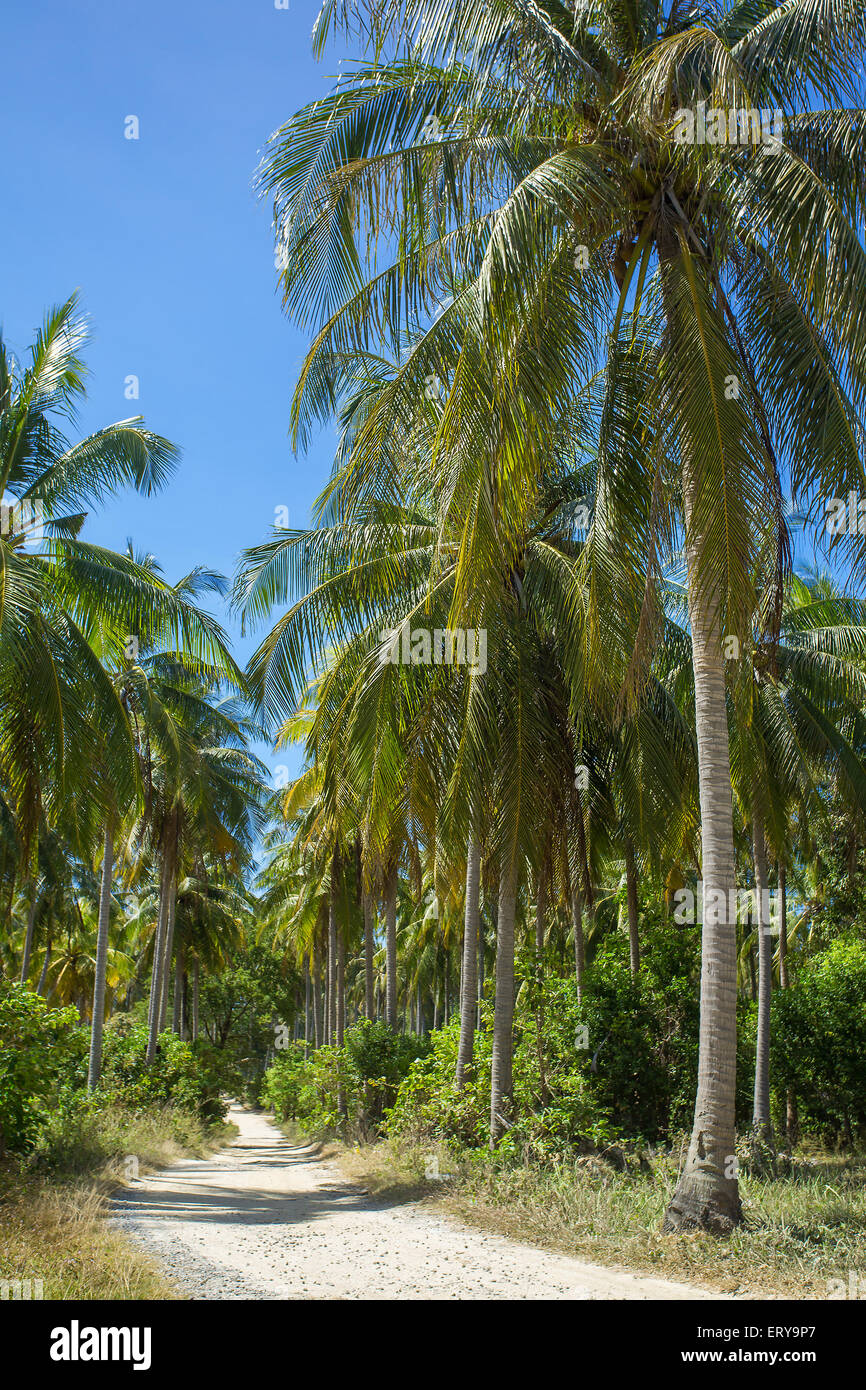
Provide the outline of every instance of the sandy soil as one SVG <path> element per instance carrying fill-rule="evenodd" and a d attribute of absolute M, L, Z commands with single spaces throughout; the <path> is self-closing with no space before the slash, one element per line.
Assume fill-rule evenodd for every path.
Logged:
<path fill-rule="evenodd" d="M 416 1204 L 395 1205 L 345 1181 L 335 1166 L 318 1158 L 313 1149 L 290 1143 L 265 1117 L 233 1105 L 229 1117 L 241 1131 L 232 1145 L 209 1159 L 184 1161 L 122 1189 L 113 1202 L 112 1223 L 144 1246 L 182 1293 L 194 1299 L 649 1299 L 654 1300 L 719 1298 L 697 1288 L 588 1264 L 469 1227 Z"/>

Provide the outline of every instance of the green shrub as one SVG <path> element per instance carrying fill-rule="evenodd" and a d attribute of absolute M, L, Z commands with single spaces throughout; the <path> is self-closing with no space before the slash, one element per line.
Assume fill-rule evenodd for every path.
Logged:
<path fill-rule="evenodd" d="M 513 1073 L 514 1097 L 498 1152 L 543 1160 L 633 1143 L 671 1142 L 677 1133 L 691 1128 L 697 1073 L 699 1029 L 699 934 L 691 927 L 679 926 L 659 912 L 642 914 L 642 963 L 637 981 L 630 975 L 627 939 L 614 931 L 602 939 L 586 977 L 580 1005 L 574 977 L 563 978 L 550 968 L 540 974 L 533 949 L 520 954 L 517 962 Z M 482 1005 L 482 1029 L 475 1037 L 475 1063 L 460 1094 L 453 1089 L 460 1030 L 458 1019 L 433 1036 L 432 1052 L 412 1066 L 387 1120 L 389 1133 L 415 1141 L 439 1141 L 472 1148 L 488 1144 L 492 1007 L 489 1000 Z M 752 1006 L 740 1004 L 744 1036 L 738 1068 L 738 1108 L 744 1123 L 750 1119 L 754 1056 Z"/>
<path fill-rule="evenodd" d="M 490 1056 L 491 1046 L 489 1028 L 475 1035 L 474 1064 L 467 1070 L 466 1083 L 459 1093 L 454 1088 L 461 1022 L 456 1017 L 445 1027 L 432 1034 L 428 1051 L 411 1064 L 406 1078 L 400 1086 L 386 1121 L 387 1133 L 417 1142 L 425 1141 L 451 1143 L 459 1146 L 476 1147 L 486 1142 L 489 1125 L 490 1101 Z"/>
<path fill-rule="evenodd" d="M 856 1136 L 866 1137 L 866 945 L 862 940 L 841 938 L 801 965 L 796 982 L 788 989 L 775 992 L 772 1000 L 771 1071 L 779 1111 L 783 1113 L 787 1087 L 797 1096 L 801 1128 L 833 1142 L 843 1138 L 849 1146 Z"/>
<path fill-rule="evenodd" d="M 310 1134 L 336 1133 L 366 1138 L 379 1131 L 385 1111 L 391 1105 L 414 1060 L 429 1051 L 429 1041 L 412 1034 L 397 1034 L 384 1023 L 364 1020 L 345 1032 L 344 1047 L 327 1046 L 310 1053 L 305 1061 L 303 1045 L 295 1042 L 280 1052 L 265 1076 L 260 1099 L 282 1119 L 296 1121 Z"/>
<path fill-rule="evenodd" d="M 51 1009 L 43 998 L 23 986 L 0 983 L 0 1157 L 7 1150 L 20 1155 L 32 1148 L 40 1131 L 51 1115 L 65 1110 L 74 1091 L 86 1082 L 87 1033 L 80 1025 L 77 1010 L 73 1007 Z"/>
<path fill-rule="evenodd" d="M 114 1103 L 133 1109 L 141 1107 L 173 1105 L 190 1111 L 203 1121 L 222 1120 L 227 1108 L 220 1094 L 230 1080 L 221 1053 L 207 1042 L 188 1042 L 167 1031 L 160 1034 L 155 1062 L 151 1068 L 146 1063 L 147 1027 L 120 1015 L 105 1028 L 103 1070 L 99 1093 L 104 1103 Z"/>

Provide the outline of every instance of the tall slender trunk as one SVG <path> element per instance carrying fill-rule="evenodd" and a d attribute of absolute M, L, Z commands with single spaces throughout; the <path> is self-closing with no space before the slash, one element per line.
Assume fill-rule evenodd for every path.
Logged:
<path fill-rule="evenodd" d="M 592 912 L 593 904 L 582 802 L 580 791 L 575 789 L 577 845 L 577 861 L 574 880 L 571 886 L 570 898 L 573 926 L 573 936 L 577 1003 L 582 1003 L 584 985 L 586 952 L 585 932 L 583 922 L 584 903 L 588 912 Z M 565 862 L 566 874 L 570 875 L 570 865 L 566 853 Z"/>
<path fill-rule="evenodd" d="M 772 1144 L 769 1068 L 770 1054 L 770 1013 L 772 982 L 773 949 L 768 902 L 769 897 L 766 852 L 762 820 L 758 812 L 753 812 L 753 845 L 758 936 L 758 1012 L 753 1111 L 753 1126 L 765 1141 Z"/>
<path fill-rule="evenodd" d="M 148 1043 L 146 1057 L 147 1064 L 152 1065 L 155 1059 L 159 1028 L 159 1019 L 162 997 L 162 979 L 166 926 L 168 914 L 169 892 L 169 884 L 172 874 L 171 855 L 167 845 L 163 852 L 160 880 L 160 895 L 157 921 L 153 943 L 153 955 L 148 1017 Z"/>
<path fill-rule="evenodd" d="M 572 888 L 571 897 L 571 907 L 573 926 L 575 972 L 577 1001 L 582 1003 L 585 971 L 585 940 L 583 924 L 583 909 L 581 888 L 578 880 Z"/>
<path fill-rule="evenodd" d="M 338 927 L 336 949 L 337 953 L 335 986 L 336 994 L 335 1025 L 335 1042 L 338 1047 L 343 1047 L 345 1032 L 345 955 L 344 932 Z M 343 1119 L 347 1119 L 347 1099 L 346 1092 L 341 1080 L 338 1086 L 337 1098 L 338 1112 Z"/>
<path fill-rule="evenodd" d="M 50 936 L 47 943 L 42 967 L 36 993 L 41 996 L 45 986 L 47 975 L 52 953 L 52 942 Z"/>
<path fill-rule="evenodd" d="M 112 879 L 113 875 L 113 826 L 107 821 L 104 836 L 104 846 L 98 915 L 98 922 L 88 1077 L 88 1088 L 92 1089 L 98 1084 L 101 1074 L 106 985 Z"/>
<path fill-rule="evenodd" d="M 780 901 L 779 979 L 781 989 L 787 989 L 790 983 L 788 961 L 786 866 L 782 863 L 778 863 L 778 882 Z M 799 1126 L 796 1094 L 792 1088 L 788 1088 L 786 1094 L 786 1137 L 788 1146 L 792 1149 L 799 1139 Z"/>
<path fill-rule="evenodd" d="M 578 861 L 577 868 L 577 879 L 578 885 L 582 885 L 582 898 L 588 912 L 592 913 L 594 906 L 593 889 L 590 871 L 582 802 L 580 791 L 575 788 L 577 844 Z"/>
<path fill-rule="evenodd" d="M 627 889 L 627 902 L 630 960 L 630 970 L 633 977 L 637 976 L 639 971 L 640 955 L 638 920 L 638 901 L 637 880 L 633 844 L 629 837 L 625 840 L 625 854 Z"/>
<path fill-rule="evenodd" d="M 323 990 L 321 952 L 317 933 L 316 939 L 314 943 L 314 981 L 313 1000 L 315 1044 L 316 1049 L 320 1048 L 324 1041 L 324 994 Z"/>
<path fill-rule="evenodd" d="M 510 1108 L 512 1088 L 514 981 L 514 932 L 517 884 L 517 864 L 506 850 L 501 867 L 497 919 L 494 1020 L 492 1045 L 490 1145 L 492 1149 L 508 1125 L 508 1117 L 504 1112 Z"/>
<path fill-rule="evenodd" d="M 477 1030 L 481 1031 L 482 1021 L 482 1005 L 485 981 L 485 966 L 486 944 L 485 927 L 483 915 L 479 913 L 478 934 L 478 1007 L 476 1021 Z M 496 937 L 498 917 L 498 883 L 491 894 L 491 914 L 494 938 Z"/>
<path fill-rule="evenodd" d="M 311 1026 L 311 975 L 309 958 L 305 956 L 304 967 L 305 1001 L 304 1006 L 304 1054 L 306 1059 L 309 1053 Z"/>
<path fill-rule="evenodd" d="M 369 894 L 365 890 L 362 894 L 364 929 L 365 998 L 365 1017 L 371 1021 L 375 1019 L 374 977 L 374 932 L 373 905 Z"/>
<path fill-rule="evenodd" d="M 167 1020 L 167 1011 L 174 941 L 174 934 L 176 911 L 176 879 L 173 873 L 169 888 L 169 899 L 166 926 L 164 958 L 162 972 L 162 987 L 159 1017 L 159 1032 L 165 1031 Z"/>
<path fill-rule="evenodd" d="M 464 1084 L 466 1068 L 473 1062 L 475 1024 L 477 1004 L 477 951 L 480 897 L 480 846 L 477 836 L 472 834 L 467 845 L 464 930 L 461 985 L 461 1022 L 455 1082 L 458 1091 Z"/>
<path fill-rule="evenodd" d="M 386 1022 L 395 1032 L 398 1026 L 397 1009 L 397 950 L 396 927 L 397 901 L 397 870 L 395 865 L 388 875 L 385 887 L 386 965 Z"/>
<path fill-rule="evenodd" d="M 688 604 L 692 639 L 702 847 L 703 911 L 698 1081 L 693 1131 L 687 1158 L 665 1217 L 666 1229 L 698 1225 L 721 1233 L 742 1221 L 742 1212 L 736 1175 L 735 1140 L 737 963 L 736 954 L 736 914 L 729 909 L 735 882 L 732 797 L 720 596 L 698 572 L 698 557 L 702 548 L 695 521 L 698 498 L 697 472 L 684 458 L 683 481 L 687 537 Z M 669 323 L 679 314 L 668 287 L 666 301 Z"/>
<path fill-rule="evenodd" d="M 545 1066 L 544 1047 L 544 956 L 547 926 L 547 862 L 543 860 L 538 876 L 535 924 L 535 947 L 538 1000 L 536 1008 L 536 1049 L 539 1072 L 539 1085 L 542 1104 L 546 1103 L 548 1096 Z"/>
<path fill-rule="evenodd" d="M 182 1035 L 183 984 L 184 974 L 184 955 L 183 950 L 179 949 L 176 955 L 174 985 L 172 1030 L 178 1037 Z"/>
<path fill-rule="evenodd" d="M 345 970 L 345 949 L 344 934 L 342 930 L 338 930 L 337 937 L 336 1028 L 336 1041 L 338 1046 L 342 1046 L 344 1041 L 346 1021 Z"/>
<path fill-rule="evenodd" d="M 337 1020 L 337 930 L 336 924 L 337 866 L 337 856 L 335 852 L 332 863 L 331 880 L 328 907 L 328 946 L 327 969 L 327 1012 L 326 1043 L 333 1044 L 336 1038 Z"/>
<path fill-rule="evenodd" d="M 780 899 L 779 920 L 780 929 L 779 940 L 779 982 L 782 989 L 789 988 L 789 977 L 787 955 L 787 907 L 786 884 L 786 869 L 784 864 L 777 863 L 778 890 Z"/>
<path fill-rule="evenodd" d="M 31 882 L 31 895 L 26 928 L 20 979 L 20 984 L 25 986 L 29 972 L 33 945 L 36 915 L 38 903 L 38 881 L 35 874 Z"/>
<path fill-rule="evenodd" d="M 200 964 L 198 956 L 196 955 L 193 962 L 193 981 L 192 1004 L 192 1040 L 197 1042 L 199 1034 L 199 999 L 200 977 Z"/>

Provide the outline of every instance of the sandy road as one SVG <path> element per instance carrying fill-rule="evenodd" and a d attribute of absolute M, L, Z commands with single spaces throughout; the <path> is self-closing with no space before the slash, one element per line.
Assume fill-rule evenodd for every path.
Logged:
<path fill-rule="evenodd" d="M 392 1204 L 344 1181 L 335 1166 L 319 1159 L 311 1148 L 291 1144 L 265 1117 L 233 1105 L 229 1117 L 241 1131 L 235 1142 L 210 1159 L 185 1161 L 125 1187 L 112 1203 L 112 1222 L 145 1247 L 183 1294 L 194 1299 L 699 1299 L 719 1297 L 696 1288 L 588 1264 L 466 1226 L 416 1204 Z"/>

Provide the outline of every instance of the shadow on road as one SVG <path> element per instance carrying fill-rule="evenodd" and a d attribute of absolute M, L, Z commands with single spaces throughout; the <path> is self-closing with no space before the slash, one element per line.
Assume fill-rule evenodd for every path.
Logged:
<path fill-rule="evenodd" d="M 374 1197 L 352 1183 L 326 1180 L 311 1191 L 293 1190 L 292 1169 L 309 1165 L 316 1155 L 312 1147 L 294 1145 L 286 1140 L 259 1143 L 238 1141 L 212 1159 L 179 1161 L 163 1174 L 154 1174 L 116 1191 L 110 1202 L 111 1214 L 146 1224 L 148 1220 L 163 1221 L 168 1217 L 182 1221 L 251 1224 L 304 1224 L 346 1212 L 361 1214 L 405 1204 L 399 1197 Z"/>

